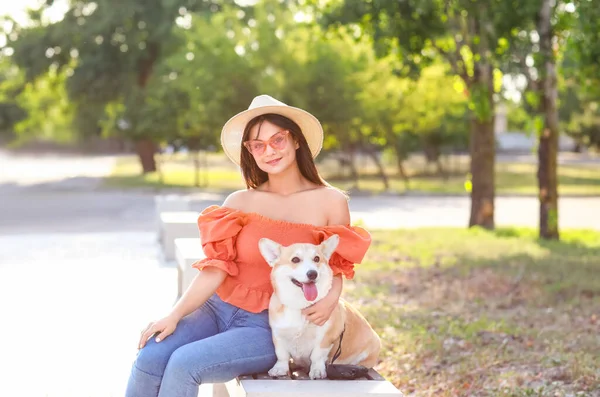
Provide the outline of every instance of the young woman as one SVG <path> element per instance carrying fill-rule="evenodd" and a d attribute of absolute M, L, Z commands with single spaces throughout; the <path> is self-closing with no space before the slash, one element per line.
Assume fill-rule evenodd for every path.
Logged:
<path fill-rule="evenodd" d="M 323 139 L 323 130 L 317 119 L 306 111 L 286 105 L 266 95 L 255 98 L 249 108 L 230 119 L 223 128 L 221 138 L 224 151 L 232 161 L 240 166 L 248 188 L 231 194 L 222 205 L 208 207 L 199 215 L 198 222 L 201 241 L 206 258 L 193 264 L 200 272 L 167 317 L 149 324 L 140 337 L 139 352 L 131 371 L 126 393 L 126 397 L 197 397 L 199 384 L 224 382 L 240 375 L 268 371 L 276 362 L 267 310 L 272 290 L 269 265 L 263 259 L 258 248 L 258 240 L 264 236 L 285 245 L 301 242 L 318 244 L 333 234 L 340 235 L 340 243 L 330 261 L 335 277 L 332 288 L 326 297 L 304 310 L 308 320 L 320 326 L 327 321 L 342 292 L 342 275 L 349 279 L 354 275 L 354 264 L 360 263 L 370 244 L 370 235 L 363 229 L 351 226 L 347 198 L 342 192 L 329 186 L 318 174 L 313 159 L 320 151 Z M 298 288 L 291 281 L 290 288 Z"/>

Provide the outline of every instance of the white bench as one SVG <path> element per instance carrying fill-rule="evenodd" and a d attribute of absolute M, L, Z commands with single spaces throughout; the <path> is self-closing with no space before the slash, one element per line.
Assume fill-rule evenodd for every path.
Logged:
<path fill-rule="evenodd" d="M 385 379 L 372 368 L 366 378 L 351 380 L 310 380 L 304 371 L 293 371 L 291 377 L 271 378 L 267 373 L 241 376 L 224 384 L 214 384 L 212 392 L 213 397 L 346 397 L 400 397 L 404 395 L 393 384 Z"/>
<path fill-rule="evenodd" d="M 199 213 L 195 211 L 177 211 L 175 212 L 162 212 L 160 215 L 159 235 L 161 240 L 164 256 L 167 261 L 175 260 L 175 245 L 174 240 L 178 238 L 190 238 L 199 236 L 197 221 Z"/>
<path fill-rule="evenodd" d="M 154 197 L 155 215 L 156 222 L 160 225 L 160 215 L 162 212 L 185 211 L 191 210 L 191 201 L 190 197 L 173 194 L 167 195 L 157 195 Z"/>
<path fill-rule="evenodd" d="M 198 272 L 198 269 L 192 268 L 192 264 L 198 260 L 206 258 L 202 249 L 200 238 L 177 238 L 174 240 L 178 270 L 178 299 L 182 295 Z"/>

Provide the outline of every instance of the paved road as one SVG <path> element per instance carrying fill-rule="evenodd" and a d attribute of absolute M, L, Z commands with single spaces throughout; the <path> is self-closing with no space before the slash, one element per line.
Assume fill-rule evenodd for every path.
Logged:
<path fill-rule="evenodd" d="M 63 188 L 69 185 L 75 187 L 81 184 L 81 187 L 90 188 L 94 186 L 90 181 L 109 174 L 117 158 L 116 156 L 84 156 L 61 154 L 14 155 L 9 152 L 0 149 L 0 187 L 6 188 L 12 186 L 32 186 L 38 184 L 49 184 L 53 183 L 57 185 L 63 184 Z"/>
<path fill-rule="evenodd" d="M 21 188 L 8 192 L 1 192 L 0 219 L 0 235 L 39 233 L 50 233 L 130 231 L 147 231 L 154 227 L 154 194 L 140 192 L 63 190 Z M 350 205 L 353 222 L 359 221 L 369 228 L 406 228 L 440 226 L 465 227 L 468 221 L 470 205 L 468 197 L 355 197 L 350 200 Z M 600 229 L 600 198 L 563 198 L 560 202 L 559 215 L 561 228 L 589 228 Z M 536 227 L 538 223 L 538 202 L 532 197 L 501 197 L 496 200 L 496 225 L 505 225 Z M 200 210 L 209 205 L 222 203 L 222 195 L 195 195 L 193 209 Z"/>

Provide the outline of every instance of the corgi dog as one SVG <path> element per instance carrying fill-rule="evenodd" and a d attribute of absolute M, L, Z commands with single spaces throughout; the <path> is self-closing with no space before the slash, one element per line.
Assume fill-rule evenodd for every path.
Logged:
<path fill-rule="evenodd" d="M 289 359 L 293 359 L 294 363 L 304 368 L 310 368 L 308 376 L 312 379 L 322 379 L 327 377 L 327 365 L 334 359 L 336 364 L 360 365 L 370 369 L 376 364 L 381 347 L 380 338 L 361 314 L 347 302 L 341 299 L 325 324 L 320 327 L 312 323 L 302 314 L 302 310 L 320 300 L 328 294 L 333 282 L 333 272 L 329 265 L 329 261 L 339 242 L 339 235 L 333 235 L 319 245 L 301 243 L 283 246 L 274 241 L 264 238 L 259 240 L 259 249 L 266 262 L 272 267 L 271 280 L 274 290 L 269 307 L 269 322 L 271 327 L 277 362 L 268 373 L 272 377 L 284 376 L 289 373 Z"/>

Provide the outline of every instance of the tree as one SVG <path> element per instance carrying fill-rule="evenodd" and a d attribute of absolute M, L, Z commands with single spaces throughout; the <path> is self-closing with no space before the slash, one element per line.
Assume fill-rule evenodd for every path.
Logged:
<path fill-rule="evenodd" d="M 26 117 L 14 126 L 18 136 L 16 140 L 25 141 L 35 138 L 64 143 L 75 141 L 78 137 L 73 128 L 73 108 L 68 99 L 64 84 L 66 79 L 65 71 L 61 73 L 53 67 L 48 72 L 39 76 L 33 81 L 26 83 L 23 90 L 16 98 L 19 106 L 28 112 Z"/>
<path fill-rule="evenodd" d="M 494 175 L 495 153 L 494 119 L 494 94 L 498 89 L 499 74 L 497 68 L 499 57 L 505 53 L 509 45 L 513 27 L 519 25 L 521 14 L 515 11 L 519 6 L 517 1 L 470 0 L 445 2 L 433 0 L 408 0 L 400 2 L 383 0 L 373 0 L 369 2 L 359 2 L 347 0 L 340 6 L 327 11 L 325 21 L 329 24 L 341 23 L 348 24 L 357 24 L 366 32 L 372 35 L 379 53 L 397 52 L 404 65 L 403 72 L 409 75 L 418 74 L 421 68 L 434 60 L 439 55 L 443 56 L 451 66 L 454 74 L 462 79 L 469 96 L 471 115 L 470 147 L 472 184 L 470 226 L 478 225 L 488 228 L 494 228 L 494 202 L 495 190 Z"/>
<path fill-rule="evenodd" d="M 568 78 L 564 88 L 559 91 L 559 98 L 561 105 L 559 111 L 559 117 L 561 124 L 561 129 L 572 138 L 576 141 L 576 150 L 580 150 L 584 147 L 600 150 L 600 108 L 597 97 L 587 92 L 578 81 L 578 74 L 576 78 L 572 76 Z"/>
<path fill-rule="evenodd" d="M 567 48 L 565 76 L 568 81 L 569 100 L 567 106 L 574 107 L 576 106 L 567 126 L 567 131 L 581 144 L 600 149 L 600 110 L 598 104 L 600 93 L 600 30 L 597 25 L 600 20 L 600 9 L 594 1 L 578 0 L 575 7 L 573 28 L 567 39 Z"/>
<path fill-rule="evenodd" d="M 225 121 L 235 113 L 246 109 L 253 98 L 259 90 L 256 70 L 250 64 L 244 45 L 240 44 L 238 32 L 248 22 L 243 18 L 238 18 L 236 10 L 227 8 L 209 18 L 197 20 L 188 30 L 180 32 L 184 45 L 160 66 L 160 72 L 163 76 L 160 84 L 166 89 L 185 93 L 188 103 L 179 114 L 179 133 L 176 137 L 184 139 L 193 151 L 218 146 L 221 129 Z"/>
<path fill-rule="evenodd" d="M 66 70 L 69 76 L 66 82 L 68 95 L 75 107 L 81 134 L 93 133 L 99 129 L 99 120 L 106 116 L 106 107 L 117 102 L 125 107 L 123 113 L 131 118 L 122 121 L 132 127 L 120 132 L 135 142 L 135 146 L 145 173 L 156 170 L 154 155 L 160 131 L 144 127 L 150 124 L 134 117 L 150 114 L 139 109 L 146 103 L 146 88 L 157 64 L 180 46 L 173 33 L 176 20 L 183 25 L 189 22 L 191 11 L 209 15 L 219 10 L 224 1 L 176 0 L 124 0 L 117 2 L 110 0 L 72 1 L 68 10 L 60 22 L 45 24 L 42 18 L 44 9 L 52 5 L 52 1 L 47 1 L 40 9 L 30 13 L 31 22 L 30 26 L 15 25 L 11 34 L 10 46 L 14 48 L 13 61 L 25 71 L 26 80 L 31 82 L 54 66 L 59 72 Z"/>
<path fill-rule="evenodd" d="M 540 53 L 541 63 L 540 78 L 541 98 L 540 107 L 543 112 L 544 123 L 543 130 L 539 137 L 538 160 L 538 178 L 540 209 L 540 237 L 548 239 L 559 239 L 558 220 L 558 187 L 557 164 L 559 125 L 557 103 L 558 92 L 557 85 L 556 56 L 553 47 L 553 39 L 555 39 L 555 30 L 551 21 L 554 16 L 553 7 L 550 0 L 542 0 L 538 16 L 537 27 L 540 38 Z"/>
<path fill-rule="evenodd" d="M 573 50 L 573 55 L 577 62 L 578 73 L 585 85 L 585 89 L 593 91 L 597 96 L 600 94 L 600 90 L 597 83 L 600 82 L 600 30 L 598 26 L 600 19 L 600 9 L 596 1 L 588 0 L 579 0 L 574 3 L 574 18 L 573 29 L 569 38 L 569 44 Z"/>
<path fill-rule="evenodd" d="M 537 176 L 539 191 L 539 217 L 540 221 L 539 232 L 541 238 L 550 239 L 559 239 L 559 234 L 557 158 L 558 154 L 558 139 L 560 132 L 558 100 L 558 69 L 564 56 L 566 44 L 575 20 L 573 13 L 575 6 L 572 2 L 544 0 L 532 0 L 523 8 L 528 15 L 521 26 L 512 49 L 508 69 L 513 73 L 524 75 L 527 81 L 525 96 L 526 100 L 525 104 L 534 121 L 534 128 L 538 137 L 538 167 Z"/>
<path fill-rule="evenodd" d="M 0 144 L 11 141 L 16 138 L 15 129 L 15 125 L 27 117 L 27 112 L 18 102 L 16 98 L 23 90 L 23 86 L 22 77 L 16 67 L 10 63 L 10 58 L 0 54 Z"/>

